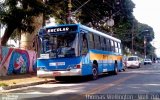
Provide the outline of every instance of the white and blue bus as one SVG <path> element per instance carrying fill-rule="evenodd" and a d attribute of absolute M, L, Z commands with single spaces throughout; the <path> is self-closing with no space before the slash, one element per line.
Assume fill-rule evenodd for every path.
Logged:
<path fill-rule="evenodd" d="M 119 70 L 123 70 L 122 59 L 122 55 L 121 40 L 111 36 L 104 33 L 80 24 L 67 24 L 63 25 L 59 25 L 50 27 L 45 27 L 41 29 L 40 30 L 38 34 L 39 37 L 41 42 L 41 52 L 40 56 L 37 60 L 37 73 L 38 77 L 53 76 L 56 80 L 60 80 L 64 78 L 64 77 L 79 76 L 92 76 L 93 79 L 97 79 L 99 74 L 105 73 L 107 72 L 108 73 L 117 74 Z"/>

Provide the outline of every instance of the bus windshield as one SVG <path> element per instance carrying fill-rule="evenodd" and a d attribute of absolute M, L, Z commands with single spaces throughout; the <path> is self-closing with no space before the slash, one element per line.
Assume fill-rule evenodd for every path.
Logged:
<path fill-rule="evenodd" d="M 74 57 L 78 56 L 78 34 L 74 33 L 64 33 L 66 34 L 47 35 L 42 38 L 43 43 L 42 41 L 42 44 L 43 50 L 42 50 L 44 54 L 48 53 L 50 58 L 54 58 L 69 57 Z"/>

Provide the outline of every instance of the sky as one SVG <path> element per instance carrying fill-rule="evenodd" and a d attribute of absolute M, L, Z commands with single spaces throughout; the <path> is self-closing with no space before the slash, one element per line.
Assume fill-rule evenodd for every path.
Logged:
<path fill-rule="evenodd" d="M 131 0 L 134 2 L 135 6 L 134 11 L 133 13 L 136 19 L 141 23 L 147 24 L 148 25 L 152 27 L 154 31 L 155 35 L 155 39 L 151 42 L 154 47 L 156 48 L 155 53 L 158 54 L 156 55 L 160 57 L 160 10 L 159 12 L 160 8 L 160 0 Z"/>

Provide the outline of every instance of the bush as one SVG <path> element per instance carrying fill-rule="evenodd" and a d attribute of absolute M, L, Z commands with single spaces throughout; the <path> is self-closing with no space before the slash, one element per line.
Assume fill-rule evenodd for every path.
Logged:
<path fill-rule="evenodd" d="M 8 84 L 4 83 L 0 83 L 0 87 L 4 86 L 8 86 Z"/>

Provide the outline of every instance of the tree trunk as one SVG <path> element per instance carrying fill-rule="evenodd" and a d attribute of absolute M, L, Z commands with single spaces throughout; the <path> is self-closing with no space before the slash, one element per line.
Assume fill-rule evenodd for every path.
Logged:
<path fill-rule="evenodd" d="M 42 26 L 43 20 L 43 16 L 41 13 L 39 16 L 33 17 L 33 25 L 35 28 L 33 32 L 31 33 L 25 32 L 21 33 L 20 48 L 28 50 L 35 50 L 35 48 L 36 48 L 34 44 L 37 44 L 33 42 L 36 40 L 34 40 L 36 35 L 37 35 L 39 30 Z"/>
<path fill-rule="evenodd" d="M 7 42 L 15 29 L 16 29 L 16 27 L 12 25 L 8 25 L 6 29 L 5 30 L 4 34 L 1 39 L 1 44 L 2 46 L 6 46 Z"/>

